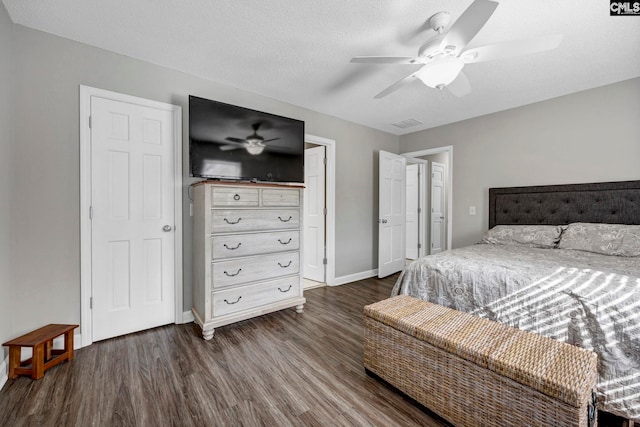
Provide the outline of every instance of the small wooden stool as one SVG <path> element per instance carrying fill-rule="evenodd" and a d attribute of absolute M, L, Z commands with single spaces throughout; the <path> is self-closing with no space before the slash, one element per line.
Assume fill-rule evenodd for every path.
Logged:
<path fill-rule="evenodd" d="M 74 337 L 73 330 L 80 325 L 50 324 L 43 327 L 4 343 L 3 346 L 9 346 L 9 367 L 8 378 L 11 379 L 15 378 L 19 375 L 29 375 L 36 380 L 41 378 L 46 370 L 66 360 L 71 361 L 74 357 Z M 21 347 L 32 347 L 32 357 L 21 363 Z M 53 349 L 53 340 L 57 337 L 64 334 L 64 350 Z"/>

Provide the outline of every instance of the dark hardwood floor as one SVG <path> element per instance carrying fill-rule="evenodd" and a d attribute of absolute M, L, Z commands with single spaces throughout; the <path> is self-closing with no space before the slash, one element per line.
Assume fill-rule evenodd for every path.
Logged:
<path fill-rule="evenodd" d="M 289 309 L 217 329 L 212 341 L 203 341 L 196 325 L 172 325 L 95 343 L 76 352 L 75 360 L 52 368 L 38 382 L 24 376 L 8 381 L 0 392 L 0 426 L 324 426 L 444 426 L 448 424 L 375 378 L 366 375 L 363 368 L 362 319 L 363 306 L 388 297 L 397 275 L 384 279 L 368 279 L 337 287 L 319 288 L 305 292 L 307 302 L 303 315 Z M 622 426 L 622 420 L 609 414 L 600 414 L 599 427 Z"/>
<path fill-rule="evenodd" d="M 303 315 L 290 309 L 216 329 L 212 341 L 203 341 L 196 325 L 172 325 L 95 343 L 76 352 L 75 360 L 51 369 L 38 382 L 24 376 L 8 381 L 0 392 L 0 426 L 113 426 L 124 425 L 147 426 L 414 426 L 441 426 L 445 424 L 381 382 L 366 375 L 363 368 L 362 331 L 362 306 L 388 297 L 397 275 L 381 280 L 369 279 L 337 287 L 319 288 L 305 292 L 307 302 Z"/>

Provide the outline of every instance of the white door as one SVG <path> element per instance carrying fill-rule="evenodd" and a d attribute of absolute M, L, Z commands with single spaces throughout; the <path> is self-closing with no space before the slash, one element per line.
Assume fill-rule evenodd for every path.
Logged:
<path fill-rule="evenodd" d="M 304 255 L 303 278 L 323 283 L 325 282 L 325 266 L 324 262 L 325 254 L 325 146 L 318 146 L 305 150 L 305 185 L 303 201 L 303 237 Z"/>
<path fill-rule="evenodd" d="M 426 224 L 428 224 L 426 220 L 428 213 L 427 205 L 428 205 L 427 197 L 428 179 L 429 174 L 426 172 L 428 163 L 425 159 L 424 163 L 419 163 L 419 174 L 418 178 L 419 182 L 419 206 L 418 210 L 419 214 L 418 217 L 419 227 L 418 248 L 419 246 L 418 256 L 423 257 L 428 251 L 429 244 L 428 243 L 428 228 Z"/>
<path fill-rule="evenodd" d="M 174 322 L 175 318 L 174 291 L 175 231 L 174 197 L 175 183 L 173 114 L 169 111 L 91 96 L 91 220 L 92 321 L 93 341 L 100 340 Z"/>
<path fill-rule="evenodd" d="M 378 277 L 385 277 L 403 269 L 405 262 L 405 219 L 406 206 L 405 201 L 406 193 L 405 189 L 406 177 L 406 158 L 389 152 L 379 151 L 379 208 L 378 229 L 379 233 L 378 250 Z"/>
<path fill-rule="evenodd" d="M 435 254 L 445 249 L 446 226 L 445 219 L 445 165 L 433 162 L 431 164 L 431 245 L 430 254 Z"/>
<path fill-rule="evenodd" d="M 418 248 L 420 231 L 419 226 L 419 164 L 411 164 L 406 166 L 406 258 L 412 260 L 419 258 L 419 252 Z"/>

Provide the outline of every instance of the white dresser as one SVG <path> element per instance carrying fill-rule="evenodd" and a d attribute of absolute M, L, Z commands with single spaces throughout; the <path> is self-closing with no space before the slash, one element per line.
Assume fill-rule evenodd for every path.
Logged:
<path fill-rule="evenodd" d="M 295 307 L 298 313 L 302 313 L 305 300 L 303 296 L 301 263 L 302 187 L 262 184 L 214 183 L 205 182 L 194 185 L 194 221 L 193 254 L 194 278 L 192 311 L 196 322 L 201 326 L 204 339 L 212 339 L 214 328 L 289 307 Z"/>

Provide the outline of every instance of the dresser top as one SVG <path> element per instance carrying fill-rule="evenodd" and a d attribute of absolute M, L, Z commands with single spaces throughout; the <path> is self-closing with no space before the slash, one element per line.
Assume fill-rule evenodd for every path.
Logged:
<path fill-rule="evenodd" d="M 296 184 L 280 183 L 265 183 L 257 182 L 259 183 L 249 182 L 223 181 L 208 180 L 203 180 L 192 185 L 197 186 L 207 184 L 235 186 L 260 187 L 265 187 L 288 188 L 304 188 L 304 184 L 294 183 Z"/>

